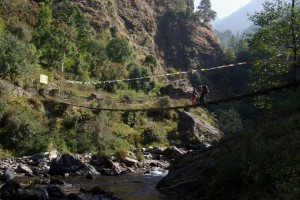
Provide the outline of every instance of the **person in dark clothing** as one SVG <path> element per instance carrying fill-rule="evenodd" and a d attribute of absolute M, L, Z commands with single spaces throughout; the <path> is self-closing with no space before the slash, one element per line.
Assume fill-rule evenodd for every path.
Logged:
<path fill-rule="evenodd" d="M 208 86 L 207 85 L 203 85 L 202 88 L 199 101 L 200 104 L 204 104 L 205 102 L 205 97 L 209 92 Z"/>

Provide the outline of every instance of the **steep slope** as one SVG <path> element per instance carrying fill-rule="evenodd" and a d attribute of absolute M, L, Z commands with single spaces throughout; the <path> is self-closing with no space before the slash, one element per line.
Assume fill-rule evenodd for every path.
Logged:
<path fill-rule="evenodd" d="M 129 39 L 135 46 L 138 51 L 137 56 L 141 58 L 146 55 L 153 54 L 162 59 L 162 64 L 169 66 L 173 66 L 179 69 L 187 69 L 194 68 L 199 65 L 204 66 L 215 64 L 221 52 L 219 42 L 213 32 L 208 28 L 200 26 L 200 24 L 192 19 L 191 14 L 194 9 L 193 0 L 187 0 L 168 1 L 150 0 L 145 1 L 141 0 L 134 0 L 130 1 L 120 0 L 116 1 L 112 0 L 102 1 L 103 0 L 87 1 L 70 0 L 75 4 L 87 15 L 95 31 L 106 30 L 110 30 L 114 34 L 121 35 Z"/>
<path fill-rule="evenodd" d="M 262 9 L 262 4 L 263 2 L 259 0 L 252 0 L 250 3 L 243 7 L 238 10 L 227 17 L 217 20 L 212 23 L 213 28 L 220 31 L 223 31 L 228 29 L 234 33 L 238 32 L 242 32 L 246 29 L 250 27 L 252 24 L 252 22 L 248 20 L 248 14 L 253 14 L 254 12 L 261 11 Z"/>
<path fill-rule="evenodd" d="M 300 171 L 299 126 L 300 117 L 297 115 L 292 117 L 269 124 L 270 126 L 261 127 L 246 134 L 240 135 L 223 141 L 218 147 L 202 152 L 192 152 L 184 156 L 181 160 L 177 160 L 172 167 L 168 175 L 160 181 L 157 187 L 162 191 L 178 195 L 188 199 L 216 199 L 220 200 L 224 199 L 297 199 L 300 194 L 299 186 L 300 180 L 298 175 Z"/>

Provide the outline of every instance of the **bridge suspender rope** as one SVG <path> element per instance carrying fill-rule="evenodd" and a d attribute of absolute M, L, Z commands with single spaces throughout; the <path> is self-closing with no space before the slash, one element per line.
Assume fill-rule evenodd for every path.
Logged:
<path fill-rule="evenodd" d="M 190 105 L 181 106 L 165 107 L 158 107 L 139 109 L 131 109 L 111 108 L 97 108 L 79 105 L 71 103 L 65 102 L 60 102 L 60 103 L 77 107 L 100 111 L 107 111 L 118 112 L 129 111 L 133 112 L 144 111 L 153 111 L 170 110 L 183 109 L 188 108 L 192 108 L 211 105 L 216 105 L 222 103 L 227 103 L 244 99 L 259 96 L 268 94 L 288 89 L 297 87 L 300 85 L 300 81 L 299 81 L 291 83 L 280 86 L 270 88 L 263 90 L 261 90 L 246 94 L 242 95 L 235 96 L 224 99 L 209 101 L 204 104 Z"/>

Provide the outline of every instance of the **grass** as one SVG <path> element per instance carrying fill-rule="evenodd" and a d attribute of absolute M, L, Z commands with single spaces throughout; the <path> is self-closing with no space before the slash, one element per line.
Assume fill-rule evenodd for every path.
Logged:
<path fill-rule="evenodd" d="M 7 150 L 3 149 L 0 147 L 0 160 L 3 160 L 7 158 L 12 157 L 12 153 Z"/>

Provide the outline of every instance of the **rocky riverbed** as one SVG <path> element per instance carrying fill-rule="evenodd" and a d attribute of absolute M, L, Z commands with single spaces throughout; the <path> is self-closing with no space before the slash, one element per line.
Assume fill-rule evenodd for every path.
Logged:
<path fill-rule="evenodd" d="M 81 176 L 88 180 L 94 180 L 100 176 L 120 176 L 126 174 L 147 174 L 156 173 L 161 174 L 166 173 L 172 160 L 179 157 L 186 152 L 175 147 L 162 148 L 152 147 L 145 149 L 137 149 L 133 152 L 128 152 L 128 156 L 123 158 L 118 159 L 113 156 L 109 157 L 105 156 L 93 156 L 90 154 L 75 155 L 69 154 L 64 154 L 60 155 L 55 151 L 29 156 L 10 158 L 0 161 L 0 173 L 2 184 L 0 191 L 1 199 L 5 200 L 8 199 L 43 199 L 109 199 L 116 200 L 121 199 L 111 192 L 102 190 L 98 185 L 89 184 L 89 188 L 81 185 L 76 192 L 72 187 L 72 183 L 67 182 L 68 178 Z M 140 160 L 136 158 L 136 154 L 142 154 L 144 159 Z"/>

